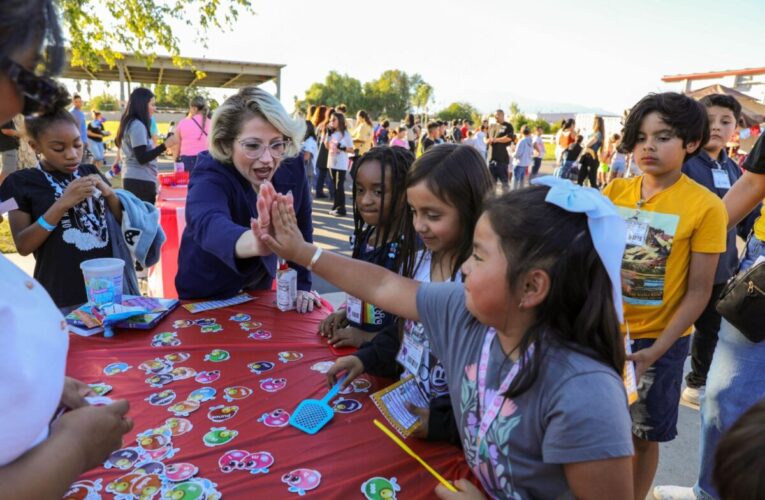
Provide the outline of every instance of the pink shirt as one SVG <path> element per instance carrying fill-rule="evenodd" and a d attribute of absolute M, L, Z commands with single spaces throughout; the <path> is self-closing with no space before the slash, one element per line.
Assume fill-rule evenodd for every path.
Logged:
<path fill-rule="evenodd" d="M 391 147 L 395 146 L 404 148 L 408 149 L 409 145 L 407 141 L 403 139 L 399 139 L 398 137 L 395 137 L 391 140 L 390 145 Z"/>
<path fill-rule="evenodd" d="M 201 130 L 203 118 L 201 115 L 196 115 L 191 118 L 185 118 L 179 122 L 176 128 L 176 133 L 181 141 L 180 156 L 197 156 L 200 152 L 208 150 L 208 138 L 210 131 L 211 119 L 205 119 L 204 132 Z"/>

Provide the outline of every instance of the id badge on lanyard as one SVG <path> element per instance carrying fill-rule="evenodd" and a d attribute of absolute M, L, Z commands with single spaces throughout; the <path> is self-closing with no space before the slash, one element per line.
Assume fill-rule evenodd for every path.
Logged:
<path fill-rule="evenodd" d="M 346 315 L 348 320 L 354 322 L 358 324 L 362 324 L 362 301 L 359 299 L 350 295 L 347 295 L 346 304 Z"/>
<path fill-rule="evenodd" d="M 627 227 L 626 242 L 629 245 L 640 246 L 644 246 L 647 239 L 649 228 L 649 224 L 640 220 L 639 216 L 640 214 L 640 209 L 644 203 L 642 199 L 638 202 L 636 213 L 630 218 L 626 220 Z"/>
<path fill-rule="evenodd" d="M 425 346 L 416 339 L 414 335 L 405 334 L 403 338 L 403 342 L 396 359 L 407 371 L 417 377 L 420 369 L 423 363 L 423 358 L 425 354 Z"/>
<path fill-rule="evenodd" d="M 727 171 L 721 168 L 713 168 L 712 170 L 714 186 L 717 189 L 731 189 L 731 184 L 730 179 Z"/>

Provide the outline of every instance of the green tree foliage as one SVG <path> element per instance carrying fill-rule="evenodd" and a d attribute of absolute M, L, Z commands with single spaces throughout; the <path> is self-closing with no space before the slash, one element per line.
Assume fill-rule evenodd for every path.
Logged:
<path fill-rule="evenodd" d="M 420 112 L 424 112 L 427 108 L 433 97 L 434 88 L 430 84 L 423 82 L 415 87 L 415 89 L 411 101 L 412 106 Z"/>
<path fill-rule="evenodd" d="M 218 33 L 227 29 L 237 21 L 241 14 L 252 15 L 251 0 L 58 0 L 72 52 L 72 65 L 95 69 L 102 60 L 112 67 L 121 56 L 119 50 L 135 53 L 145 58 L 148 66 L 158 51 L 167 52 L 178 66 L 188 65 L 189 61 L 182 59 L 179 52 L 179 41 L 172 31 L 172 24 L 183 23 L 194 27 L 200 42 L 205 43 L 209 32 Z"/>
<path fill-rule="evenodd" d="M 116 111 L 120 109 L 118 100 L 116 97 L 106 93 L 102 94 L 94 97 L 89 101 L 88 106 L 91 110 L 106 111 Z"/>
<path fill-rule="evenodd" d="M 198 95 L 202 96 L 207 100 L 210 110 L 214 110 L 218 105 L 217 101 L 211 98 L 209 92 L 205 89 L 193 86 L 188 87 L 162 84 L 154 87 L 155 102 L 158 107 L 182 110 L 187 109 L 192 98 Z"/>
<path fill-rule="evenodd" d="M 344 103 L 348 108 L 348 113 L 355 113 L 364 107 L 364 100 L 361 82 L 357 79 L 351 77 L 345 74 L 341 75 L 335 71 L 330 71 L 323 83 L 316 82 L 312 84 L 306 92 L 305 97 L 302 101 L 298 101 L 297 108 L 304 108 L 308 105 L 315 104 L 324 104 L 332 106 L 336 106 Z"/>
<path fill-rule="evenodd" d="M 437 118 L 446 121 L 456 120 L 454 119 L 462 120 L 467 119 L 480 124 L 480 113 L 473 106 L 468 103 L 462 102 L 454 102 L 436 114 Z"/>

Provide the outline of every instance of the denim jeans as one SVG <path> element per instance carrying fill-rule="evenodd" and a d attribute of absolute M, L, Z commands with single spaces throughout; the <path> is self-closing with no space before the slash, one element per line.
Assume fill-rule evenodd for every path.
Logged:
<path fill-rule="evenodd" d="M 513 173 L 513 189 L 519 189 L 524 186 L 524 182 L 528 167 L 526 166 L 515 166 Z"/>
<path fill-rule="evenodd" d="M 700 464 L 699 478 L 694 488 L 696 496 L 701 499 L 720 498 L 712 483 L 712 476 L 714 468 L 714 455 L 721 436 L 746 410 L 765 397 L 765 342 L 753 343 L 746 339 L 738 330 L 723 319 L 717 345 L 707 379 L 706 390 L 701 405 Z M 748 243 L 746 255 L 742 261 L 742 271 L 751 266 L 758 256 L 765 255 L 765 244 L 753 236 Z"/>

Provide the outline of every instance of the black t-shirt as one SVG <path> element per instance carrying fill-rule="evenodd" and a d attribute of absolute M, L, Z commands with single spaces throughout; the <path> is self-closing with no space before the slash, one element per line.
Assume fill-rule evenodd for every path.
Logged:
<path fill-rule="evenodd" d="M 95 137 L 88 135 L 88 139 L 98 143 L 103 142 L 104 133 L 103 124 L 99 121 L 94 120 L 89 122 L 87 128 L 89 132 L 99 135 Z"/>
<path fill-rule="evenodd" d="M 18 137 L 13 137 L 0 133 L 0 152 L 10 151 L 18 149 L 20 144 Z M 0 129 L 9 129 L 16 130 L 15 126 L 12 120 L 8 122 L 0 125 Z"/>
<path fill-rule="evenodd" d="M 510 145 L 509 141 L 505 143 L 495 143 L 490 145 L 490 153 L 489 160 L 504 164 L 509 164 L 510 160 L 509 154 L 506 148 Z M 505 122 L 498 124 L 498 128 L 494 129 L 494 134 L 489 136 L 491 138 L 514 137 L 514 130 L 511 124 Z"/>
<path fill-rule="evenodd" d="M 742 165 L 744 169 L 753 173 L 761 174 L 765 174 L 765 132 L 763 132 L 755 144 L 751 151 Z"/>
<path fill-rule="evenodd" d="M 84 260 L 113 256 L 106 219 L 107 206 L 103 197 L 92 199 L 93 212 L 89 208 L 87 200 L 68 211 L 45 241 L 34 253 L 36 259 L 34 276 L 46 289 L 58 307 L 74 306 L 86 302 L 83 274 L 79 266 Z M 0 201 L 14 197 L 20 210 L 30 215 L 33 222 L 47 211 L 56 200 L 56 186 L 63 190 L 75 177 L 57 172 L 44 172 L 36 167 L 13 172 L 0 187 Z M 94 165 L 79 165 L 78 176 L 84 176 L 99 173 Z"/>
<path fill-rule="evenodd" d="M 422 141 L 422 149 L 424 153 L 426 151 L 437 143 L 434 140 L 427 136 L 425 136 Z"/>

